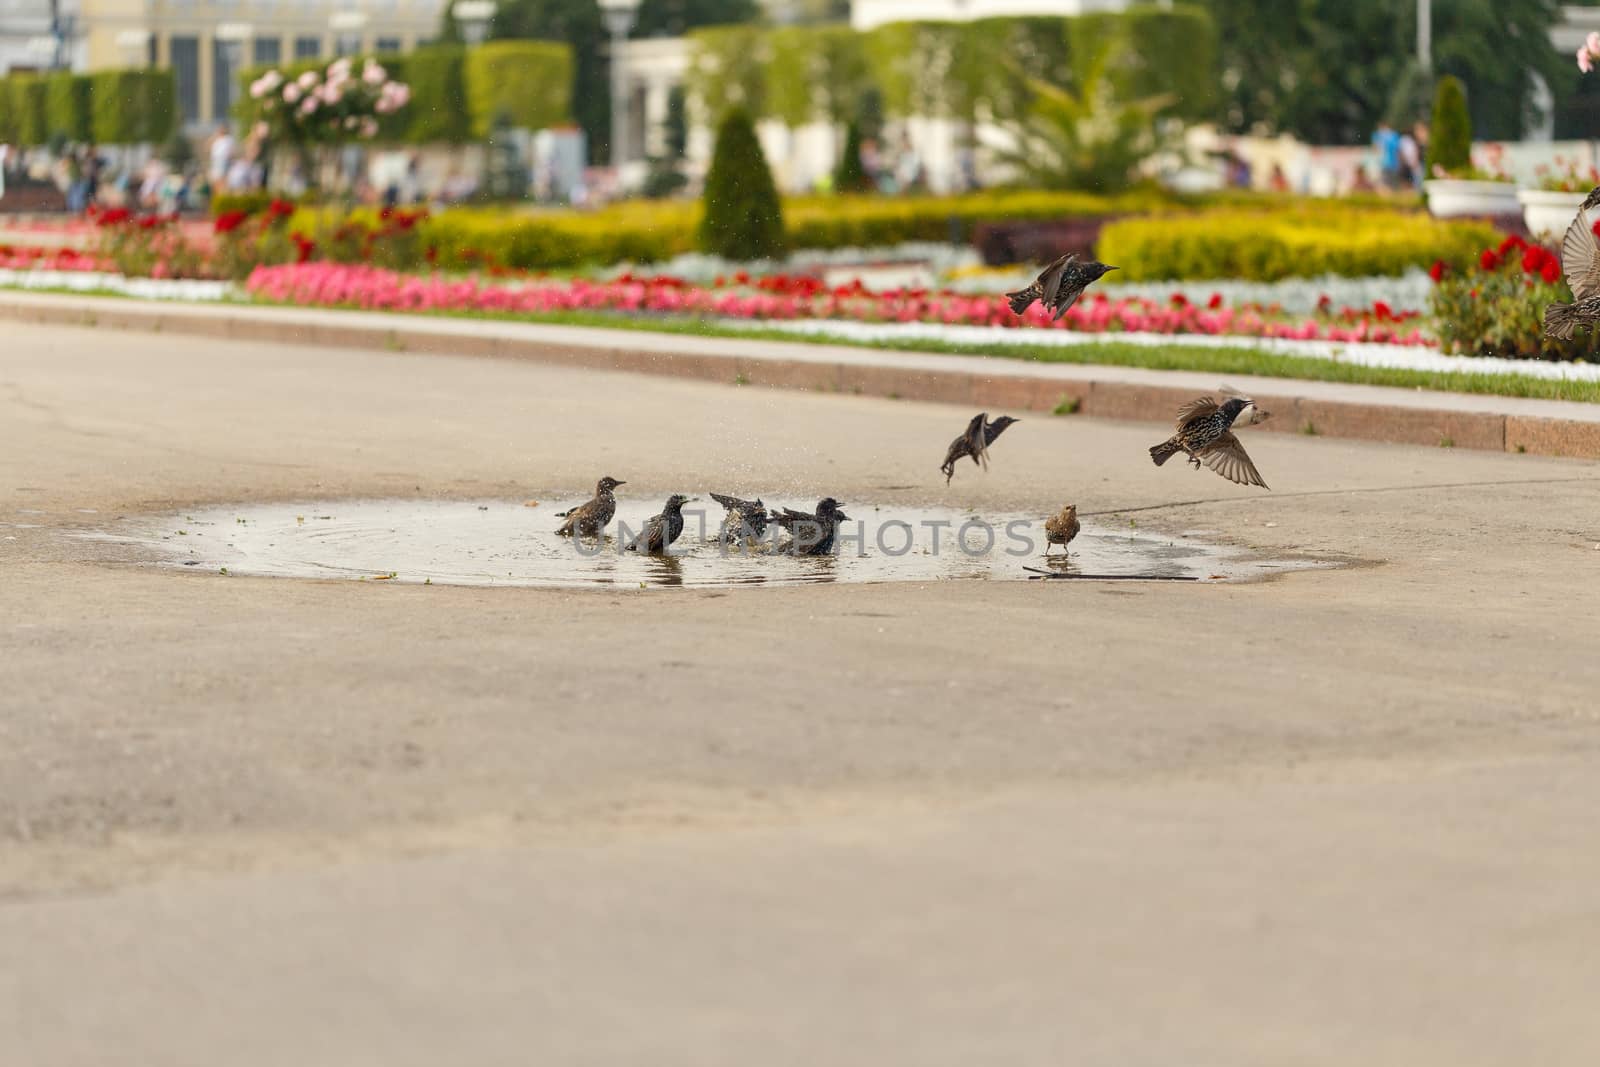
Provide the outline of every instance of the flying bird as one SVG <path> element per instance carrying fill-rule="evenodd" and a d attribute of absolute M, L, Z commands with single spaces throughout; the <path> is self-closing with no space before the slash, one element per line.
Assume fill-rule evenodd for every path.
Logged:
<path fill-rule="evenodd" d="M 1073 503 L 1063 506 L 1060 512 L 1045 521 L 1046 540 L 1046 555 L 1051 545 L 1060 544 L 1064 553 L 1069 543 L 1080 533 L 1081 525 L 1077 516 L 1077 507 Z"/>
<path fill-rule="evenodd" d="M 1246 397 L 1229 397 L 1220 407 L 1212 397 L 1201 397 L 1180 408 L 1175 424 L 1177 432 L 1166 441 L 1150 448 L 1150 456 L 1157 467 L 1180 452 L 1186 453 L 1196 470 L 1203 464 L 1230 481 L 1243 485 L 1254 485 L 1269 489 L 1231 429 L 1237 417 L 1253 403 Z"/>
<path fill-rule="evenodd" d="M 1588 217 L 1588 209 L 1600 204 L 1600 186 L 1586 197 L 1574 221 L 1569 225 L 1563 240 L 1561 258 L 1563 272 L 1574 297 L 1573 303 L 1551 303 L 1545 308 L 1544 331 L 1547 336 L 1559 340 L 1570 340 L 1579 327 L 1595 325 L 1600 319 L 1600 246 Z"/>
<path fill-rule="evenodd" d="M 797 555 L 824 555 L 832 553 L 839 523 L 850 520 L 835 499 L 828 497 L 818 502 L 815 513 L 808 513 L 786 508 L 771 513 L 768 521 L 789 531 L 791 539 L 785 547 L 786 552 Z"/>
<path fill-rule="evenodd" d="M 557 533 L 564 536 L 598 536 L 614 516 L 616 504 L 613 489 L 626 483 L 607 476 L 598 481 L 594 498 L 568 511 L 556 515 L 567 520 L 558 528 Z"/>
<path fill-rule="evenodd" d="M 1048 266 L 1033 283 L 1023 289 L 1006 294 L 1012 312 L 1021 315 L 1037 299 L 1053 314 L 1052 321 L 1058 321 L 1079 298 L 1087 287 L 1108 272 L 1119 268 L 1091 260 L 1079 262 L 1075 254 L 1070 253 L 1061 257 Z"/>
<path fill-rule="evenodd" d="M 766 531 L 768 519 L 765 505 L 760 498 L 750 501 L 728 495 L 712 492 L 710 496 L 727 510 L 719 538 L 722 543 L 735 543 L 747 537 L 759 537 Z"/>
<path fill-rule="evenodd" d="M 987 449 L 1009 426 L 1021 420 L 1008 416 L 1003 416 L 988 422 L 986 413 L 980 413 L 970 420 L 966 429 L 948 447 L 945 459 L 940 468 L 946 475 L 948 485 L 952 479 L 956 463 L 963 457 L 970 457 L 975 464 L 987 469 L 988 462 Z"/>
<path fill-rule="evenodd" d="M 684 519 L 681 512 L 682 506 L 692 499 L 678 494 L 673 494 L 666 500 L 662 512 L 648 519 L 639 534 L 623 550 L 656 555 L 664 553 L 681 535 L 684 525 Z"/>

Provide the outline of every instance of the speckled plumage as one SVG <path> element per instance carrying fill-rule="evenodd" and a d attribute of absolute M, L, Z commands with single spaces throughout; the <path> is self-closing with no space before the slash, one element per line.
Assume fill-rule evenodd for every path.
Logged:
<path fill-rule="evenodd" d="M 1006 294 L 1010 308 L 1020 316 L 1036 300 L 1040 301 L 1052 315 L 1052 321 L 1058 321 L 1081 296 L 1088 286 L 1108 272 L 1119 268 L 1092 260 L 1079 262 L 1075 254 L 1070 253 L 1059 258 L 1048 266 L 1033 283 L 1023 289 Z"/>
<path fill-rule="evenodd" d="M 791 539 L 784 547 L 785 552 L 796 555 L 824 555 L 833 553 L 839 523 L 850 520 L 835 499 L 828 497 L 819 501 L 815 513 L 808 513 L 786 508 L 771 513 L 768 521 L 790 532 Z"/>
<path fill-rule="evenodd" d="M 665 503 L 662 512 L 648 519 L 639 534 L 623 550 L 655 555 L 664 553 L 681 535 L 684 525 L 684 519 L 681 512 L 682 506 L 691 499 L 675 493 Z"/>
<path fill-rule="evenodd" d="M 727 510 L 719 537 L 723 543 L 733 543 L 748 537 L 759 537 L 766 531 L 768 520 L 767 511 L 761 498 L 750 501 L 728 495 L 712 492 L 710 496 Z"/>
<path fill-rule="evenodd" d="M 558 528 L 557 533 L 564 536 L 598 536 L 610 522 L 615 513 L 616 502 L 613 489 L 626 483 L 607 476 L 599 479 L 594 497 L 577 507 L 556 515 L 567 520 Z"/>
<path fill-rule="evenodd" d="M 1212 397 L 1202 397 L 1184 406 L 1179 412 L 1175 424 L 1177 432 L 1166 441 L 1149 449 L 1154 464 L 1160 466 L 1178 452 L 1186 453 L 1196 470 L 1203 464 L 1225 478 L 1238 484 L 1268 487 L 1231 429 L 1241 412 L 1253 404 L 1248 398 L 1232 397 L 1219 406 Z"/>
<path fill-rule="evenodd" d="M 1046 555 L 1051 545 L 1060 544 L 1064 552 L 1070 543 L 1080 532 L 1081 526 L 1077 516 L 1077 505 L 1067 504 L 1056 515 L 1046 520 L 1045 529 L 1047 538 Z"/>

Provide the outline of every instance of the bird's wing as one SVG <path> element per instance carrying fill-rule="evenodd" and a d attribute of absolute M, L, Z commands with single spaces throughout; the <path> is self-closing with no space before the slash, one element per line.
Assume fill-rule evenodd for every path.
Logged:
<path fill-rule="evenodd" d="M 656 515 L 647 520 L 637 536 L 627 545 L 625 550 L 652 552 L 657 550 L 660 546 L 663 524 L 661 515 Z"/>
<path fill-rule="evenodd" d="M 1041 290 L 1041 300 L 1048 306 L 1054 300 L 1058 293 L 1062 277 L 1068 265 L 1075 261 L 1077 255 L 1069 253 L 1060 257 L 1046 268 L 1039 276 L 1037 281 Z"/>
<path fill-rule="evenodd" d="M 1069 298 L 1055 307 L 1052 321 L 1058 321 L 1078 300 L 1084 294 L 1081 288 Z"/>
<path fill-rule="evenodd" d="M 708 494 L 718 503 L 730 511 L 748 511 L 755 508 L 755 503 L 731 496 L 713 492 Z"/>
<path fill-rule="evenodd" d="M 975 464 L 979 463 L 986 458 L 987 443 L 985 431 L 987 412 L 981 412 L 970 421 L 964 434 L 963 439 Z"/>
<path fill-rule="evenodd" d="M 1212 397 L 1201 397 L 1183 406 L 1177 413 L 1176 425 L 1180 430 L 1189 422 L 1196 418 L 1210 415 L 1216 412 L 1219 406 Z"/>
<path fill-rule="evenodd" d="M 1581 300 L 1600 292 L 1600 248 L 1585 211 L 1580 210 L 1577 216 L 1568 228 L 1564 237 L 1562 248 L 1562 266 L 1566 279 L 1576 298 Z"/>
<path fill-rule="evenodd" d="M 1232 432 L 1224 432 L 1201 457 L 1203 463 L 1221 476 L 1237 484 L 1268 488 L 1237 437 Z"/>

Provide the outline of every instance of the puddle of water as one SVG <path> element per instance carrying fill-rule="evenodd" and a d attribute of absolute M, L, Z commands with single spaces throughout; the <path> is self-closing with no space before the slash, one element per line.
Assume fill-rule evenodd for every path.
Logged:
<path fill-rule="evenodd" d="M 370 500 L 218 508 L 175 515 L 137 517 L 75 536 L 149 550 L 160 564 L 254 576 L 373 580 L 482 586 L 578 587 L 601 585 L 722 587 L 772 584 L 960 580 L 1024 580 L 1043 577 L 1038 571 L 1085 579 L 1225 580 L 1250 578 L 1318 564 L 1258 558 L 1241 549 L 1129 530 L 1084 526 L 1068 557 L 1044 554 L 1043 518 L 1022 515 L 976 516 L 946 509 L 845 505 L 853 520 L 841 528 L 841 553 L 835 557 L 792 557 L 779 552 L 772 541 L 725 551 L 716 539 L 724 513 L 717 505 L 687 505 L 685 531 L 668 558 L 619 552 L 618 524 L 636 532 L 659 505 L 619 503 L 617 519 L 600 542 L 578 543 L 555 534 L 557 505 L 532 508 L 504 501 L 445 502 Z"/>

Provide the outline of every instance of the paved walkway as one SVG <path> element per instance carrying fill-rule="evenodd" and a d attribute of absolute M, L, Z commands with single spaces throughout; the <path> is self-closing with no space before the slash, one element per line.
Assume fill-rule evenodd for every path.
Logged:
<path fill-rule="evenodd" d="M 96 324 L 104 328 L 445 354 L 489 356 L 725 382 L 967 405 L 995 410 L 1050 411 L 1066 400 L 1077 400 L 1079 413 L 1102 418 L 1165 421 L 1182 402 L 1225 383 L 1200 373 L 1035 362 L 988 357 L 890 352 L 850 347 L 561 326 L 439 316 L 258 306 L 151 304 L 117 299 L 0 292 L 0 316 L 22 321 Z M 1241 376 L 1230 384 L 1249 391 L 1274 416 L 1262 430 L 1374 441 L 1600 459 L 1600 405 Z"/>

